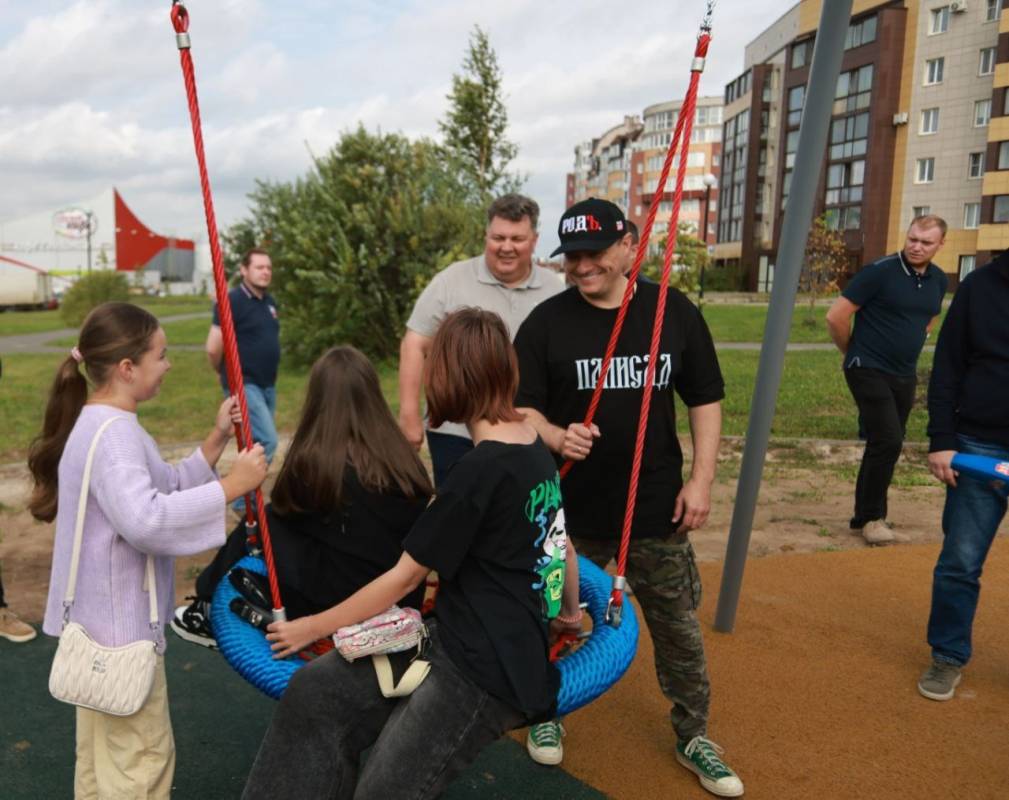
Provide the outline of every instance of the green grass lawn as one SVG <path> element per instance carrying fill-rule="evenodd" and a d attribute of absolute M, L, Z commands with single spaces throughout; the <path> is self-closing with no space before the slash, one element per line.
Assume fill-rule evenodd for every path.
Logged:
<path fill-rule="evenodd" d="M 17 311 L 0 313 L 0 336 L 38 333 L 53 330 L 60 330 L 67 327 L 60 316 L 59 309 L 45 311 Z M 199 312 L 210 312 L 211 300 L 206 297 L 189 296 L 167 297 L 138 297 L 130 298 L 135 303 L 146 308 L 158 317 Z"/>
<path fill-rule="evenodd" d="M 836 439 L 855 439 L 857 435 L 857 413 L 842 374 L 839 354 L 829 351 L 787 353 L 771 434 L 780 438 L 801 437 Z M 759 358 L 759 352 L 721 351 L 719 358 L 727 388 L 724 406 L 723 432 L 727 435 L 745 435 L 748 423 Z M 908 441 L 925 440 L 926 409 L 915 406 L 908 422 L 907 437 Z M 679 423 L 686 431 L 686 413 L 679 413 Z"/>
<path fill-rule="evenodd" d="M 771 436 L 782 438 L 801 437 L 853 440 L 857 434 L 856 412 L 841 373 L 839 356 L 832 352 L 796 352 L 788 353 Z M 141 420 L 150 433 L 161 443 L 197 442 L 206 434 L 221 396 L 218 384 L 201 352 L 177 352 L 170 355 L 173 366 L 158 398 L 139 407 Z M 0 387 L 0 463 L 23 459 L 29 443 L 40 429 L 46 395 L 59 355 L 10 355 L 4 359 L 4 372 Z M 745 435 L 759 357 L 759 352 L 723 351 L 719 356 L 727 386 L 723 430 L 726 435 Z M 302 405 L 308 369 L 283 366 L 278 382 L 278 428 L 292 432 Z M 384 393 L 394 411 L 398 408 L 396 364 L 389 364 L 378 367 Z M 924 440 L 925 410 L 916 406 L 908 423 L 908 441 Z M 680 429 L 687 431 L 686 411 L 681 406 L 678 412 Z"/>
<path fill-rule="evenodd" d="M 762 342 L 767 314 L 767 305 L 733 305 L 708 303 L 703 306 L 703 313 L 715 342 Z M 795 343 L 827 343 L 831 341 L 827 332 L 825 321 L 827 306 L 815 306 L 811 318 L 808 304 L 800 299 L 794 309 L 789 337 L 789 341 Z M 949 304 L 944 304 L 943 317 Z"/>
<path fill-rule="evenodd" d="M 200 441 L 209 429 L 222 396 L 216 376 L 212 373 L 202 352 L 177 352 L 170 355 L 172 367 L 157 398 L 141 405 L 139 411 L 141 423 L 162 444 Z M 3 375 L 0 385 L 0 463 L 23 459 L 30 442 L 40 431 L 48 390 L 61 356 L 44 354 L 13 354 L 4 358 Z M 277 422 L 281 429 L 292 430 L 302 403 L 308 370 L 283 368 L 279 377 Z M 391 378 L 395 386 L 395 372 Z"/>

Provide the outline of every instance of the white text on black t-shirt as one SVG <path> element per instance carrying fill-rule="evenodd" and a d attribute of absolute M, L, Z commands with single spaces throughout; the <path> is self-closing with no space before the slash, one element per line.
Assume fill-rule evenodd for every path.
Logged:
<path fill-rule="evenodd" d="M 604 389 L 630 389 L 641 388 L 644 382 L 650 355 L 646 354 L 639 356 L 615 356 L 612 360 L 604 384 Z M 578 390 L 593 390 L 597 384 L 603 361 L 602 357 L 601 358 L 579 359 L 575 361 L 578 381 Z M 671 353 L 659 353 L 660 364 L 653 376 L 652 388 L 663 389 L 669 386 L 673 365 Z"/>

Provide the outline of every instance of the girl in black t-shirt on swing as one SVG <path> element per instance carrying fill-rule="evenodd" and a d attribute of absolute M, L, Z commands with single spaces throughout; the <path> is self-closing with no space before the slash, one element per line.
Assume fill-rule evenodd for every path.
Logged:
<path fill-rule="evenodd" d="M 508 730 L 550 717 L 555 707 L 560 675 L 549 660 L 549 634 L 579 627 L 577 563 L 566 539 L 557 470 L 552 455 L 512 406 L 517 386 L 517 363 L 504 322 L 493 313 L 467 308 L 448 315 L 434 336 L 425 374 L 428 410 L 433 426 L 447 420 L 466 423 L 476 447 L 455 465 L 437 495 L 406 537 L 400 562 L 345 601 L 320 614 L 271 624 L 268 636 L 277 657 L 287 656 L 343 627 L 381 613 L 421 584 L 432 569 L 439 573 L 439 592 L 425 657 L 432 665 L 426 679 L 407 697 L 390 699 L 382 696 L 370 658 L 348 662 L 335 650 L 297 670 L 280 702 L 250 774 L 243 797 L 416 798 L 434 797 L 489 744 Z M 372 746 L 366 765 L 360 766 L 360 753 Z"/>
<path fill-rule="evenodd" d="M 351 346 L 336 346 L 321 355 L 313 365 L 300 418 L 276 480 L 266 512 L 282 598 L 290 619 L 322 611 L 346 598 L 396 563 L 402 553 L 402 541 L 434 493 L 423 464 L 403 435 L 384 398 L 376 370 L 366 356 Z M 239 524 L 197 580 L 192 604 L 178 608 L 170 625 L 178 636 L 195 644 L 217 647 L 210 624 L 210 606 L 217 586 L 247 553 L 247 530 L 244 522 Z M 244 598 L 236 609 L 246 620 L 270 619 L 271 598 L 265 575 L 236 570 L 232 581 Z M 422 587 L 403 603 L 419 609 L 424 598 Z"/>

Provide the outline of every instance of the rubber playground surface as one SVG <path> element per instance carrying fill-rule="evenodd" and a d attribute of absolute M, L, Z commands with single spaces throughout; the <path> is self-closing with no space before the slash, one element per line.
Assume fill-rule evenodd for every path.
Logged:
<path fill-rule="evenodd" d="M 736 631 L 728 636 L 711 630 L 721 564 L 700 565 L 707 594 L 701 613 L 714 689 L 710 737 L 726 748 L 726 760 L 745 780 L 747 798 L 1009 798 L 1009 628 L 1005 621 L 1009 598 L 1009 544 L 1000 536 L 988 560 L 974 635 L 975 656 L 953 701 L 938 703 L 919 697 L 914 684 L 929 655 L 923 640 L 937 544 L 766 557 L 748 562 Z M 540 767 L 526 759 L 521 735 L 495 743 L 450 789 L 447 798 L 624 798 L 711 798 L 684 769 L 675 764 L 666 706 L 654 680 L 650 643 L 645 632 L 637 659 L 625 678 L 605 696 L 568 718 L 564 769 Z M 178 755 L 174 798 L 237 798 L 274 704 L 236 677 L 217 654 L 171 638 L 168 653 L 170 695 Z M 54 641 L 42 636 L 26 646 L 0 641 L 4 691 L 0 704 L 0 799 L 61 798 L 72 796 L 73 710 L 48 698 L 46 682 Z"/>

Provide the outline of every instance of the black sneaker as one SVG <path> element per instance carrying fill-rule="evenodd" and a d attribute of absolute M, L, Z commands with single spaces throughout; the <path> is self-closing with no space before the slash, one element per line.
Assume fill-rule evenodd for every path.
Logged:
<path fill-rule="evenodd" d="M 210 623 L 210 602 L 199 598 L 191 597 L 193 601 L 190 605 L 177 607 L 170 623 L 172 630 L 181 638 L 192 643 L 211 648 L 217 650 L 217 644 Z"/>
<path fill-rule="evenodd" d="M 228 576 L 232 585 L 239 594 L 251 604 L 262 609 L 272 608 L 269 584 L 266 576 L 243 568 L 238 567 L 231 570 Z"/>
<path fill-rule="evenodd" d="M 256 606 L 241 597 L 235 597 L 230 602 L 229 607 L 233 613 L 240 617 L 244 621 L 267 633 L 268 625 L 273 622 L 273 616 L 270 612 Z"/>

